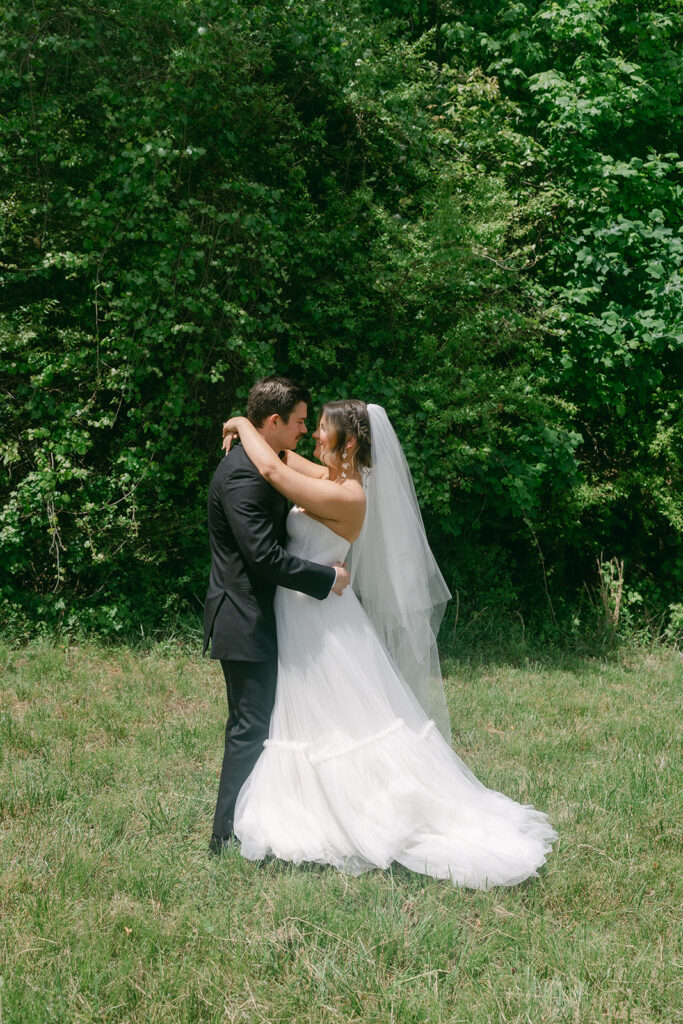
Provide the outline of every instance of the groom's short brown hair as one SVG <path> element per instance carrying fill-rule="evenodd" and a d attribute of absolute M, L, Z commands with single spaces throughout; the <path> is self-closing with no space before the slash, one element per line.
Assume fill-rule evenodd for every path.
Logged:
<path fill-rule="evenodd" d="M 302 402 L 310 406 L 310 395 L 307 390 L 289 379 L 281 376 L 273 375 L 261 379 L 255 383 L 249 391 L 247 403 L 247 417 L 256 428 L 261 427 L 266 419 L 273 414 L 278 414 L 286 424 L 295 406 Z"/>

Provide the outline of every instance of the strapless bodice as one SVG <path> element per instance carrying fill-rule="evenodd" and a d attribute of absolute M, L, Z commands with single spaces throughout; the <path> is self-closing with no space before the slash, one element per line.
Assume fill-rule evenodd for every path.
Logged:
<path fill-rule="evenodd" d="M 289 512 L 287 522 L 287 552 L 308 560 L 331 566 L 338 561 L 343 562 L 346 558 L 350 545 L 346 540 L 333 532 L 322 523 L 310 517 L 299 506 L 294 506 Z"/>

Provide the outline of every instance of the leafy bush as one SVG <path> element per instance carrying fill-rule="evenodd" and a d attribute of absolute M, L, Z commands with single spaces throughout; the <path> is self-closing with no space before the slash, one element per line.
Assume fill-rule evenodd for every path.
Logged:
<path fill-rule="evenodd" d="M 470 610 L 495 601 L 503 610 L 547 604 L 550 586 L 557 606 L 591 573 L 599 552 L 632 560 L 655 602 L 675 600 L 681 581 L 681 433 L 675 377 L 680 357 L 680 238 L 676 235 L 674 27 L 665 15 L 629 6 L 629 18 L 600 3 L 480 5 L 464 24 L 451 3 L 401 5 L 349 2 L 342 13 L 321 0 L 256 4 L 121 0 L 114 8 L 39 0 L 6 5 L 6 42 L 0 73 L 3 212 L 0 309 L 2 450 L 0 538 L 5 568 L 0 596 L 15 628 L 38 620 L 116 634 L 198 613 L 207 575 L 204 494 L 219 453 L 220 422 L 243 401 L 253 378 L 276 370 L 307 382 L 319 400 L 352 394 L 385 404 L 406 446 L 435 550 Z"/>

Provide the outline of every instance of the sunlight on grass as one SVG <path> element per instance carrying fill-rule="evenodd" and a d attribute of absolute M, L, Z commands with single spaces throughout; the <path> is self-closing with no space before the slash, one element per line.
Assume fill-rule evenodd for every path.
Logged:
<path fill-rule="evenodd" d="M 48 1021 L 165 1022 L 435 1022 L 673 1022 L 680 1002 L 677 989 L 679 884 L 676 717 L 683 673 L 681 656 L 665 652 L 524 668 L 509 663 L 449 664 L 448 688 L 455 748 L 486 784 L 547 811 L 561 838 L 541 876 L 513 889 L 471 892 L 398 869 L 351 878 L 321 867 L 247 863 L 234 851 L 217 861 L 206 854 L 219 768 L 225 712 L 223 684 L 217 667 L 179 648 L 146 651 L 38 645 L 18 650 L 0 646 L 0 812 L 1 818 L 0 1021 L 31 1024 Z"/>

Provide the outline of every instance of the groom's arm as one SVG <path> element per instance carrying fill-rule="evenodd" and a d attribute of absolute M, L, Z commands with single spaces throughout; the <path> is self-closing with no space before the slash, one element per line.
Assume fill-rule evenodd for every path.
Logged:
<path fill-rule="evenodd" d="M 224 480 L 221 490 L 221 501 L 223 510 L 247 567 L 257 577 L 276 585 L 299 591 L 321 600 L 327 597 L 335 583 L 337 575 L 334 567 L 317 564 L 287 553 L 279 543 L 272 518 L 272 509 L 267 485 L 261 478 L 250 473 L 237 471 Z"/>

